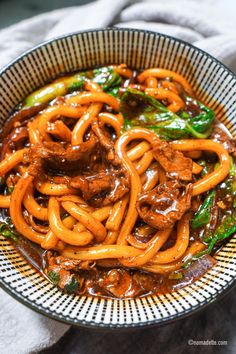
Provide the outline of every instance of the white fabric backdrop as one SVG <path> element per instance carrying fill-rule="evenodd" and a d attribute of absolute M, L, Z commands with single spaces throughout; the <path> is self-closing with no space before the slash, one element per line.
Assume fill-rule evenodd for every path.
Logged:
<path fill-rule="evenodd" d="M 43 14 L 24 21 L 0 31 L 0 67 L 2 67 L 17 56 L 46 39 L 78 30 L 107 27 L 112 25 L 152 30 L 168 34 L 195 44 L 219 59 L 236 72 L 236 0 L 148 0 L 140 1 L 118 0 L 99 0 L 84 6 L 62 9 Z M 22 305 L 1 290 L 0 291 L 0 300 L 1 304 L 0 313 L 0 354 L 28 354 L 53 345 L 68 330 L 69 326 L 56 322 L 36 313 Z"/>

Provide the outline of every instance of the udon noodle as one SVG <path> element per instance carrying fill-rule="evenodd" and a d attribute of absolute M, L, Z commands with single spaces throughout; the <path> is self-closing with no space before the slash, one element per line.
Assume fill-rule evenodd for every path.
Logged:
<path fill-rule="evenodd" d="M 1 185 L 0 206 L 2 210 L 1 233 L 7 237 L 25 237 L 45 250 L 44 272 L 51 281 L 65 291 L 79 293 L 118 297 L 133 297 L 177 287 L 189 282 L 190 272 L 192 282 L 215 264 L 214 253 L 235 230 L 235 143 L 216 120 L 213 112 L 196 98 L 191 86 L 181 74 L 161 68 L 152 68 L 137 72 L 121 64 L 82 72 L 60 78 L 28 96 L 3 127 L 0 169 Z"/>

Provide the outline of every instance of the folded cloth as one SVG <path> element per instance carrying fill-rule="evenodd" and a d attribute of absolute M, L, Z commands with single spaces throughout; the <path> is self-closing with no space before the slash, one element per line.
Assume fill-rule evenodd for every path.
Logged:
<path fill-rule="evenodd" d="M 119 27 L 127 27 L 152 30 L 165 33 L 189 42 L 209 53 L 220 60 L 232 70 L 236 73 L 236 2 L 233 0 L 168 0 L 168 2 L 165 0 L 143 0 L 128 7 L 121 12 Z"/>
<path fill-rule="evenodd" d="M 86 5 L 78 7 L 73 7 L 57 10 L 47 13 L 22 21 L 15 25 L 9 27 L 0 31 L 0 68 L 25 51 L 31 48 L 41 42 L 53 37 L 79 30 L 84 30 L 94 28 L 103 28 L 109 26 L 117 15 L 118 15 L 125 4 L 128 3 L 128 0 L 118 0 L 114 1 L 108 0 L 99 0 Z"/>
<path fill-rule="evenodd" d="M 162 32 L 193 43 L 218 58 L 236 72 L 236 2 L 232 0 L 159 0 L 154 1 L 110 0 L 98 0 L 87 5 L 62 9 L 43 14 L 24 21 L 0 31 L 0 68 L 26 50 L 47 39 L 74 31 L 101 27 L 114 26 L 144 29 Z M 1 309 L 0 314 L 1 321 L 0 344 L 0 354 L 29 354 L 50 346 L 54 343 L 68 330 L 69 326 L 57 322 L 40 315 L 25 307 L 0 290 Z"/>
<path fill-rule="evenodd" d="M 74 31 L 116 25 L 120 27 L 146 29 L 165 33 L 187 41 L 203 49 L 218 58 L 236 72 L 236 39 L 236 2 L 233 0 L 167 0 L 143 0 L 139 1 L 131 0 L 118 0 L 114 1 L 106 0 L 98 0 L 87 5 L 57 10 L 34 17 L 0 31 L 0 68 L 11 60 L 25 51 L 45 40 Z"/>
<path fill-rule="evenodd" d="M 21 304 L 14 299 L 9 297 L 4 291 L 0 289 L 1 308 L 0 309 L 0 354 L 6 354 L 29 353 L 36 352 L 49 346 L 56 342 L 70 327 L 53 320 L 51 320 L 44 316 L 36 313 Z"/>

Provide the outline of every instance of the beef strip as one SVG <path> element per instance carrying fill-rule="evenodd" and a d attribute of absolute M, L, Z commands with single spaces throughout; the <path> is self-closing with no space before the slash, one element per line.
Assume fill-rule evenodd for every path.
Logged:
<path fill-rule="evenodd" d="M 9 134 L 16 124 L 19 126 L 33 117 L 41 111 L 47 106 L 47 102 L 42 104 L 38 104 L 28 108 L 24 108 L 17 111 L 12 114 L 8 119 L 6 123 L 5 125 L 4 123 L 3 129 L 0 134 L 0 138 L 2 139 L 6 137 Z"/>
<path fill-rule="evenodd" d="M 78 190 L 85 200 L 92 205 L 98 206 L 106 205 L 123 197 L 129 190 L 129 176 L 127 171 L 122 165 L 121 161 L 115 152 L 114 148 L 108 150 L 104 148 L 96 136 L 92 133 L 88 141 L 75 146 L 53 142 L 48 142 L 30 147 L 24 157 L 24 163 L 30 163 L 29 172 L 32 176 L 39 177 L 43 172 L 43 179 L 48 179 L 55 183 L 59 180 Z M 61 174 L 64 176 L 57 176 Z"/>
<path fill-rule="evenodd" d="M 153 147 L 153 153 L 154 157 L 165 171 L 170 179 L 174 178 L 179 179 L 185 181 L 191 181 L 192 177 L 192 160 L 189 158 L 184 156 L 182 152 L 177 151 L 172 148 L 168 142 L 164 141 L 160 141 L 157 145 Z"/>
<path fill-rule="evenodd" d="M 212 133 L 210 138 L 217 142 L 221 143 L 224 148 L 231 154 L 235 157 L 236 157 L 236 143 L 235 139 L 231 138 L 225 131 L 220 128 L 220 126 L 215 125 Z"/>
<path fill-rule="evenodd" d="M 29 173 L 34 176 L 38 176 L 38 175 L 42 170 L 47 171 L 56 171 L 56 173 L 68 173 L 76 169 L 82 170 L 84 168 L 89 165 L 91 160 L 95 158 L 95 150 L 98 146 L 98 140 L 93 134 L 90 139 L 87 141 L 75 146 L 67 145 L 55 142 L 44 142 L 43 144 L 37 145 L 30 147 L 24 156 L 24 163 L 29 163 L 30 165 Z"/>
<path fill-rule="evenodd" d="M 54 273 L 54 278 L 57 277 L 58 281 L 57 285 L 62 289 L 66 291 L 69 291 L 68 287 L 74 279 L 74 272 L 76 272 L 76 281 L 78 285 L 77 292 L 81 292 L 84 287 L 85 282 L 84 277 L 80 275 L 80 271 L 84 271 L 85 270 L 89 271 L 93 269 L 96 263 L 91 261 L 85 261 L 73 260 L 69 259 L 59 256 L 55 256 L 50 252 L 48 252 L 47 257 L 48 263 L 47 270 L 47 274 L 52 281 L 50 274 Z"/>
<path fill-rule="evenodd" d="M 195 99 L 191 98 L 187 98 L 185 103 L 186 107 L 186 110 L 190 116 L 190 117 L 194 117 L 200 114 L 201 113 L 201 109 L 200 109 L 199 105 Z"/>
<path fill-rule="evenodd" d="M 12 153 L 12 151 L 16 149 L 19 145 L 23 144 L 28 137 L 28 131 L 27 127 L 25 127 L 21 126 L 23 127 L 18 127 L 12 130 L 4 139 L 2 143 L 1 155 L 1 159 L 5 158 L 5 155 L 8 153 Z"/>
<path fill-rule="evenodd" d="M 139 215 L 141 219 L 149 225 L 157 229 L 161 230 L 172 227 L 178 219 L 179 221 L 184 213 L 189 209 L 190 209 L 191 204 L 192 187 L 191 183 L 186 186 L 181 184 L 179 181 L 175 180 L 176 181 L 168 181 L 164 183 L 159 185 L 152 190 L 142 194 L 138 199 L 136 207 Z"/>
<path fill-rule="evenodd" d="M 129 188 L 129 178 L 127 175 L 127 171 L 120 166 L 118 169 L 111 166 L 109 170 L 103 170 L 98 173 L 94 175 L 86 176 L 85 175 L 73 177 L 70 182 L 70 186 L 81 191 L 84 200 L 86 200 L 90 205 L 97 206 L 106 205 L 117 200 L 121 198 L 128 192 Z"/>
<path fill-rule="evenodd" d="M 131 298 L 139 295 L 142 291 L 143 290 L 139 283 L 129 274 L 129 272 L 122 269 L 111 269 L 107 274 L 107 275 L 102 278 L 99 279 L 99 286 L 117 298 Z"/>

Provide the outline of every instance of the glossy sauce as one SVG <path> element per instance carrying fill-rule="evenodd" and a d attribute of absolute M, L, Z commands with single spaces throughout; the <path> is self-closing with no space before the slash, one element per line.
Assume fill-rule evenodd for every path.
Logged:
<path fill-rule="evenodd" d="M 47 252 L 23 237 L 19 236 L 17 241 L 13 241 L 15 247 L 29 263 L 48 279 L 55 282 L 61 289 L 79 294 L 95 295 L 103 297 L 128 298 L 172 291 L 190 284 L 200 277 L 215 264 L 215 260 L 209 255 L 205 255 L 189 265 L 187 269 L 181 268 L 177 271 L 165 275 L 150 273 L 141 270 L 124 268 L 115 260 L 91 262 L 85 263 L 62 259 L 56 252 Z M 232 197 L 228 190 L 227 184 L 224 180 L 216 189 L 216 193 L 210 221 L 206 228 L 199 228 L 191 232 L 190 241 L 203 240 L 203 235 L 206 231 L 213 233 L 220 221 L 224 219 L 226 215 L 232 215 L 235 209 L 232 205 Z M 24 125 L 27 121 L 27 114 L 24 116 L 17 117 L 19 121 L 24 121 L 23 126 L 15 128 L 12 132 L 10 138 L 5 136 L 12 128 L 12 121 L 8 122 L 5 127 L 2 134 L 5 138 L 2 144 L 2 155 L 6 154 L 11 144 L 20 144 L 24 147 Z M 51 171 L 52 172 L 55 183 L 62 183 L 73 178 L 73 172 L 62 170 L 58 170 L 55 177 L 55 170 L 52 163 L 47 169 L 49 180 Z M 97 160 L 95 159 L 91 165 L 87 165 L 87 172 L 93 171 L 96 178 L 101 168 L 106 172 L 109 172 L 101 154 Z M 217 141 L 224 142 L 225 147 L 230 148 L 226 139 L 231 135 L 227 132 L 225 137 L 221 130 L 227 131 L 225 127 L 216 122 L 214 127 L 215 131 L 212 135 Z M 215 158 L 210 154 L 206 153 L 195 161 L 199 163 L 203 160 L 206 160 L 205 169 L 211 172 L 215 167 Z M 144 225 L 140 222 L 135 225 L 133 234 L 136 240 L 145 243 L 149 241 L 153 235 L 152 231 L 148 236 L 141 235 L 139 229 Z M 171 210 L 176 210 L 176 200 L 163 198 L 162 203 L 169 205 L 168 209 L 162 209 L 158 208 L 158 213 L 166 214 Z M 187 112 L 191 116 L 199 113 L 196 106 L 192 101 L 187 103 Z M 134 83 L 137 72 L 134 72 L 134 77 L 128 80 L 124 80 L 120 89 L 120 95 L 124 91 L 127 86 Z M 168 241 L 161 250 L 163 250 L 174 245 L 176 238 L 175 229 Z M 202 203 L 204 198 L 198 197 L 194 199 L 195 206 L 192 205 L 192 216 Z M 8 210 L 1 211 L 1 218 L 3 222 L 8 222 Z M 48 275 L 56 270 L 60 276 L 60 280 L 56 279 Z M 71 153 L 78 153 L 78 147 L 72 147 Z M 223 243 L 221 243 L 213 250 L 213 254 L 221 247 Z M 115 193 L 119 185 L 118 179 L 113 193 Z M 8 193 L 7 188 L 4 187 L 3 195 Z M 40 200 L 42 206 L 46 200 Z M 45 223 L 41 222 L 41 226 L 47 226 Z M 75 124 L 72 119 L 71 128 Z M 78 283 L 76 287 L 74 280 Z M 101 196 L 96 199 L 99 201 Z"/>

